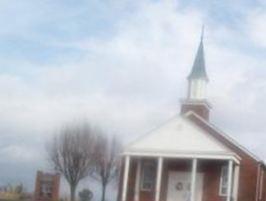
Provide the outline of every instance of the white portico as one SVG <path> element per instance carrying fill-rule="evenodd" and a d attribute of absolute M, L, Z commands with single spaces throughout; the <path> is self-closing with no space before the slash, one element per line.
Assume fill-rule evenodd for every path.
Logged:
<path fill-rule="evenodd" d="M 140 201 L 140 195 L 141 187 L 145 174 L 143 167 L 145 164 L 143 159 L 147 158 L 156 160 L 156 178 L 154 181 L 155 184 L 154 201 L 159 201 L 161 197 L 162 183 L 162 175 L 168 175 L 168 183 L 166 193 L 166 201 L 175 201 L 170 198 L 173 197 L 179 197 L 178 190 L 176 194 L 170 190 L 176 188 L 176 186 L 172 186 L 179 182 L 178 177 L 181 184 L 187 182 L 190 187 L 188 192 L 184 192 L 179 196 L 184 198 L 184 201 L 188 199 L 191 201 L 201 201 L 202 199 L 204 176 L 204 172 L 198 173 L 198 163 L 201 161 L 224 161 L 227 167 L 226 175 L 227 179 L 226 183 L 226 200 L 229 201 L 237 196 L 238 166 L 241 159 L 232 151 L 206 132 L 189 121 L 185 115 L 180 117 L 174 117 L 160 127 L 129 145 L 125 150 L 123 154 L 125 158 L 122 197 L 122 201 L 128 201 L 127 198 L 128 184 L 130 164 L 131 160 L 137 161 L 136 176 L 134 188 L 134 201 Z M 163 174 L 164 168 L 164 162 L 169 160 L 183 160 L 190 161 L 191 168 L 187 169 L 184 171 L 171 171 Z M 177 177 L 176 181 L 169 179 L 169 178 Z M 187 198 L 185 198 L 185 193 L 188 193 Z"/>

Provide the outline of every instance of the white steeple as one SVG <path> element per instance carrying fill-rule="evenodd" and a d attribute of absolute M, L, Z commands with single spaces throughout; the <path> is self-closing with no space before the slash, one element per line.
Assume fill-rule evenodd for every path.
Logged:
<path fill-rule="evenodd" d="M 200 42 L 195 59 L 193 65 L 191 72 L 188 77 L 188 92 L 187 99 L 192 100 L 202 100 L 206 99 L 206 91 L 208 80 L 208 78 L 205 67 L 204 48 L 203 44 L 204 30 L 204 26 L 202 29 L 201 39 Z"/>

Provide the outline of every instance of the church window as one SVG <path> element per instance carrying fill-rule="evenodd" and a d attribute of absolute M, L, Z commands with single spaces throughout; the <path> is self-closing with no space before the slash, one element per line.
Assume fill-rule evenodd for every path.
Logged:
<path fill-rule="evenodd" d="M 223 166 L 221 170 L 220 184 L 220 188 L 219 191 L 220 196 L 225 196 L 227 195 L 228 187 L 228 166 Z"/>
<path fill-rule="evenodd" d="M 146 191 L 151 191 L 153 189 L 155 181 L 156 173 L 155 163 L 154 163 L 150 161 L 147 161 L 143 163 L 142 169 L 141 186 L 141 190 Z"/>

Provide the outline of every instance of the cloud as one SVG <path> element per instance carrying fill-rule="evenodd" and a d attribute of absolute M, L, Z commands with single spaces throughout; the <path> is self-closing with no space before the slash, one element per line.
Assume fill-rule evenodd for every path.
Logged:
<path fill-rule="evenodd" d="M 27 41 L 40 41 L 39 51 L 25 49 L 24 55 L 29 55 L 34 51 L 38 54 L 42 54 L 44 45 L 55 48 L 49 62 L 41 56 L 37 61 L 32 57 L 18 57 L 14 55 L 0 58 L 1 69 L 0 78 L 0 155 L 6 166 L 0 176 L 6 182 L 10 180 L 15 181 L 14 171 L 11 167 L 19 167 L 22 173 L 19 179 L 27 181 L 29 188 L 33 188 L 35 171 L 39 168 L 49 169 L 46 163 L 45 143 L 65 122 L 88 119 L 94 123 L 103 125 L 107 129 L 118 133 L 127 142 L 144 133 L 179 112 L 179 99 L 186 95 L 186 77 L 191 67 L 199 40 L 202 21 L 206 23 L 205 41 L 207 68 L 210 78 L 209 97 L 214 107 L 212 120 L 229 134 L 253 150 L 257 146 L 259 154 L 266 158 L 261 142 L 266 139 L 263 134 L 266 128 L 263 121 L 266 117 L 263 111 L 266 96 L 265 69 L 261 67 L 266 64 L 262 57 L 249 50 L 252 45 L 252 50 L 259 50 L 264 39 L 256 36 L 248 26 L 254 26 L 257 16 L 250 15 L 252 22 L 240 17 L 244 24 L 236 27 L 221 22 L 216 18 L 210 18 L 209 12 L 194 4 L 185 6 L 180 1 L 146 1 L 106 1 L 100 5 L 92 1 L 80 1 L 72 5 L 65 4 L 60 10 L 61 4 L 48 1 L 41 3 L 29 1 L 22 8 L 6 2 L 1 15 L 6 18 L 14 15 L 14 19 L 7 19 L 12 22 L 23 14 L 25 7 L 28 14 L 13 24 L 5 32 L 0 32 L 0 40 L 5 40 L 10 33 L 20 39 L 25 37 Z M 92 14 L 85 15 L 90 4 L 99 12 L 94 19 Z M 87 29 L 84 19 L 90 18 Z M 75 52 L 75 56 L 66 52 L 70 49 Z M 39 7 L 43 7 L 44 11 L 37 13 Z M 36 163 L 34 167 L 29 167 L 31 163 Z M 103 27 L 94 25 L 103 23 Z M 115 18 L 110 16 L 115 13 Z M 257 40 L 253 45 L 253 39 Z M 16 43 L 12 43 L 16 49 Z"/>
<path fill-rule="evenodd" d="M 266 18 L 266 13 L 265 15 L 264 9 L 256 9 L 249 13 L 248 17 L 247 18 L 247 27 L 249 36 L 252 42 L 256 44 L 256 46 L 263 48 L 265 48 L 266 44 L 265 34 L 266 34 L 265 22 Z"/>
<path fill-rule="evenodd" d="M 29 147 L 24 147 L 15 145 L 11 145 L 2 149 L 0 154 L 1 158 L 5 158 L 8 159 L 12 162 L 25 162 L 23 163 L 31 162 L 35 160 L 39 160 L 41 159 L 34 149 L 29 149 Z"/>

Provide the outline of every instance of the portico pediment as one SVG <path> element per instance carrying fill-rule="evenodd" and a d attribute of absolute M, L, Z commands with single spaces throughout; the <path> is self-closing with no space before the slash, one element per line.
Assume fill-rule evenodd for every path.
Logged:
<path fill-rule="evenodd" d="M 152 154 L 156 153 L 183 154 L 207 154 L 226 155 L 235 154 L 231 150 L 208 133 L 196 125 L 184 116 L 179 116 L 171 119 L 156 129 L 155 129 L 143 136 L 138 139 L 126 147 L 125 152 L 143 152 Z"/>

